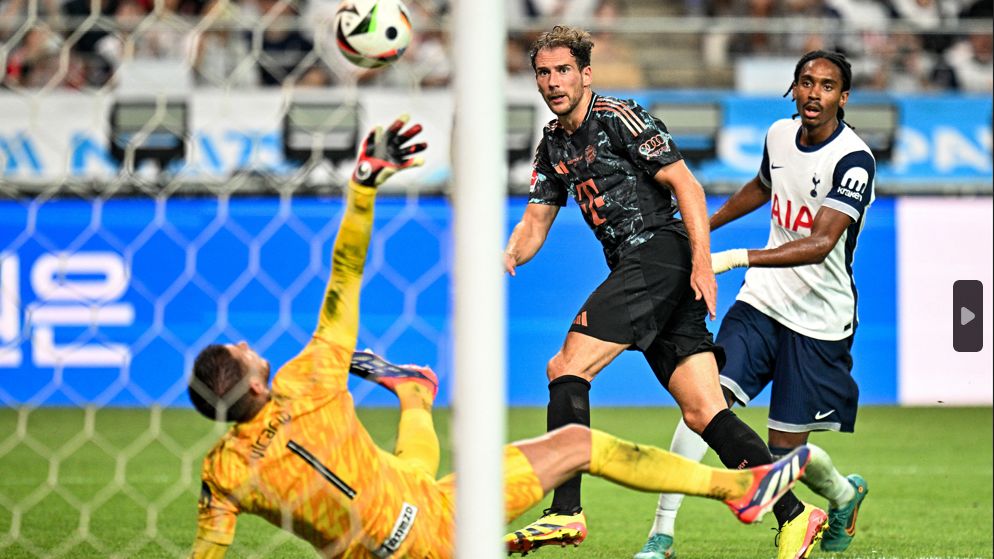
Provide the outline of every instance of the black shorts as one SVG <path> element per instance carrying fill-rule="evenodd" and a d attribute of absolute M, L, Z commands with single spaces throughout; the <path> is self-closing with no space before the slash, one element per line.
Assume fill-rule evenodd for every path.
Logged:
<path fill-rule="evenodd" d="M 688 239 L 675 233 L 661 232 L 626 254 L 588 298 L 576 316 L 569 330 L 606 341 L 629 345 L 641 351 L 661 384 L 666 388 L 677 364 L 685 357 L 701 352 L 713 352 L 720 368 L 724 362 L 724 351 L 715 345 L 706 325 L 707 307 L 703 300 L 695 300 L 690 284 L 691 257 Z"/>

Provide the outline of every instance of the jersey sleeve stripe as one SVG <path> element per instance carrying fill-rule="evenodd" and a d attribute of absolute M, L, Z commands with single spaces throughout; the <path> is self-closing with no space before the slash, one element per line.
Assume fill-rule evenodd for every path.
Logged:
<path fill-rule="evenodd" d="M 645 125 L 641 118 L 626 104 L 619 102 L 606 99 L 600 99 L 595 104 L 595 106 L 610 108 L 617 110 L 635 127 L 640 130 L 644 129 Z"/>
<path fill-rule="evenodd" d="M 645 125 L 641 118 L 627 105 L 619 102 L 601 98 L 595 103 L 595 107 L 599 106 L 604 108 L 613 109 L 628 123 L 636 130 L 640 133 L 645 129 Z"/>
<path fill-rule="evenodd" d="M 632 135 L 637 137 L 645 127 L 643 123 L 637 119 L 631 111 L 627 111 L 620 108 L 605 104 L 603 105 L 595 105 L 595 110 L 615 113 L 632 134 Z"/>
<path fill-rule="evenodd" d="M 860 211 L 853 207 L 843 202 L 835 200 L 830 198 L 826 198 L 822 205 L 845 214 L 855 221 L 860 220 Z"/>

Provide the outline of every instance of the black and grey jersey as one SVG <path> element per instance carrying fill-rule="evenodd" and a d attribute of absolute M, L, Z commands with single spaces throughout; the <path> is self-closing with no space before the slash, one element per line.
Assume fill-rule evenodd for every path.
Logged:
<path fill-rule="evenodd" d="M 655 181 L 654 176 L 663 167 L 683 159 L 663 123 L 635 102 L 599 95 L 594 93 L 583 123 L 573 134 L 568 134 L 555 119 L 546 126 L 535 156 L 528 203 L 546 204 L 564 206 L 569 195 L 577 202 L 588 225 L 601 243 L 609 266 L 613 268 L 627 251 L 645 242 L 661 231 L 672 231 L 687 236 L 683 223 L 674 215 L 677 211 L 670 192 Z"/>

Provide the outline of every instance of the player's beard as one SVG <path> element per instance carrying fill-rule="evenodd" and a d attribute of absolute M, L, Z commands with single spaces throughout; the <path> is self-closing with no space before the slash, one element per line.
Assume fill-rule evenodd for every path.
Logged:
<path fill-rule="evenodd" d="M 576 109 L 583 98 L 583 89 L 581 86 L 577 91 L 573 92 L 563 91 L 557 91 L 556 94 L 561 94 L 566 98 L 566 103 L 562 105 L 553 105 L 549 96 L 544 97 L 547 105 L 553 113 L 560 117 L 568 115 L 572 113 Z"/>

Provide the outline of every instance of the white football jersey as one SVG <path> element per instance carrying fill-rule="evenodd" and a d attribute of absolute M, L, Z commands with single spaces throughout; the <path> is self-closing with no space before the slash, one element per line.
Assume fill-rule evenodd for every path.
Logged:
<path fill-rule="evenodd" d="M 825 340 L 840 340 L 851 336 L 857 324 L 856 304 L 857 296 L 852 267 L 857 237 L 863 226 L 866 212 L 874 197 L 875 161 L 868 147 L 849 126 L 842 123 L 828 140 L 816 146 L 801 146 L 800 141 L 800 120 L 784 119 L 773 124 L 768 131 L 759 175 L 763 183 L 772 190 L 771 230 L 766 248 L 774 248 L 787 242 L 809 236 L 814 218 L 822 206 L 845 213 L 853 220 L 822 264 L 782 268 L 749 268 L 737 299 L 751 305 L 794 331 L 813 338 Z"/>

